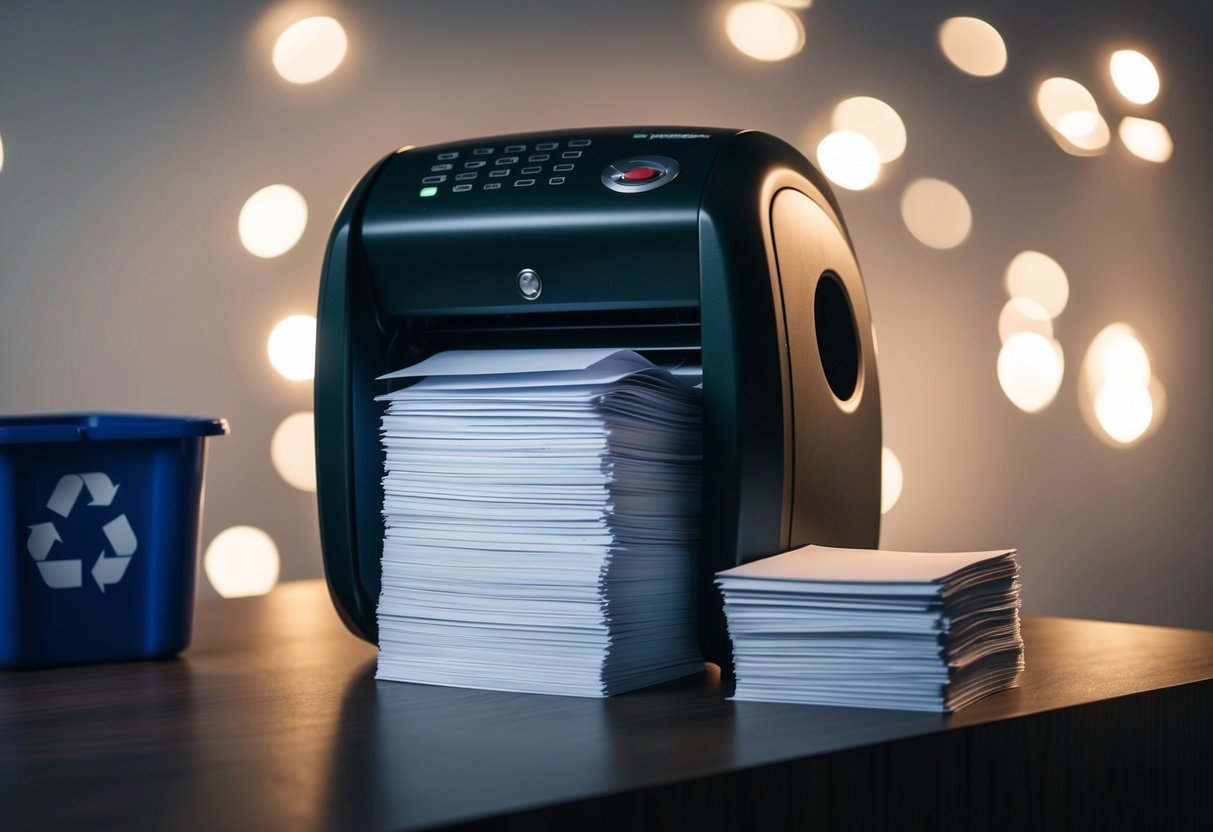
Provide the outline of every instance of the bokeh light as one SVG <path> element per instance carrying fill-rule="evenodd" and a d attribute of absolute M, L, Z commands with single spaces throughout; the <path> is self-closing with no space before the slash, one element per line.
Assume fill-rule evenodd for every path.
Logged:
<path fill-rule="evenodd" d="M 992 25 L 978 18 L 966 17 L 955 17 L 944 21 L 939 30 L 939 44 L 946 58 L 963 72 L 974 76 L 985 77 L 996 75 L 1006 67 L 1007 55 L 1005 44 L 1000 34 Z"/>
<path fill-rule="evenodd" d="M 2 171 L 4 164 L 4 149 L 2 136 L 0 136 L 0 171 Z"/>
<path fill-rule="evenodd" d="M 1000 341 L 1004 342 L 1018 332 L 1033 332 L 1049 339 L 1053 337 L 1052 320 L 1044 308 L 1031 299 L 1023 297 L 1012 297 L 1004 305 L 999 315 L 998 326 Z"/>
<path fill-rule="evenodd" d="M 1093 340 L 1088 350 L 1084 366 L 1085 380 L 1088 385 L 1095 388 L 1117 384 L 1132 384 L 1147 386 L 1152 375 L 1151 363 L 1147 351 L 1134 329 L 1125 323 L 1118 322 L 1106 326 Z"/>
<path fill-rule="evenodd" d="M 899 460 L 892 450 L 887 447 L 882 447 L 881 511 L 882 515 L 888 513 L 897 503 L 902 492 L 904 481 L 903 470 Z"/>
<path fill-rule="evenodd" d="M 1101 114 L 1075 113 L 1061 119 L 1062 124 L 1074 128 L 1070 133 L 1062 132 L 1062 136 L 1070 147 L 1066 150 L 1078 151 L 1073 155 L 1096 155 L 1103 152 L 1108 145 L 1111 137 L 1110 128 Z M 1082 129 L 1077 128 L 1079 124 L 1091 126 Z"/>
<path fill-rule="evenodd" d="M 1115 86 L 1122 96 L 1133 104 L 1146 104 L 1152 102 L 1158 95 L 1160 88 L 1160 80 L 1154 64 L 1143 54 L 1135 50 L 1118 50 L 1112 54 L 1109 64 L 1110 73 Z"/>
<path fill-rule="evenodd" d="M 268 341 L 267 352 L 272 366 L 284 377 L 293 381 L 304 381 L 314 378 L 316 330 L 316 319 L 309 315 L 292 315 L 279 322 L 272 331 Z"/>
<path fill-rule="evenodd" d="M 800 52 L 804 45 L 806 35 L 799 19 L 785 8 L 765 2 L 746 2 L 737 4 L 729 10 L 725 22 L 726 34 L 735 47 L 747 56 L 764 61 L 776 61 L 785 59 Z"/>
<path fill-rule="evenodd" d="M 238 232 L 242 244 L 250 253 L 262 258 L 271 258 L 279 256 L 292 248 L 302 236 L 306 226 L 308 213 L 306 201 L 298 191 L 284 184 L 274 184 L 261 189 L 248 198 L 240 212 L 238 220 Z"/>
<path fill-rule="evenodd" d="M 1026 250 L 1016 255 L 1009 264 L 1005 276 L 1005 284 L 1008 296 L 1026 298 L 1034 302 L 1046 312 L 1049 318 L 1055 318 L 1065 309 L 1069 295 L 1069 283 L 1064 269 L 1052 258 L 1038 251 Z"/>
<path fill-rule="evenodd" d="M 1167 411 L 1167 393 L 1157 376 L 1152 376 L 1148 389 L 1152 404 L 1152 418 L 1150 424 L 1137 440 L 1143 439 L 1155 433 L 1163 421 Z"/>
<path fill-rule="evenodd" d="M 210 583 L 222 597 L 229 598 L 263 595 L 273 589 L 278 580 L 280 568 L 280 556 L 273 539 L 263 530 L 250 526 L 234 526 L 223 531 L 212 540 L 204 555 L 204 569 Z"/>
<path fill-rule="evenodd" d="M 1003 392 L 1016 407 L 1028 413 L 1038 412 L 1048 406 L 1057 395 L 1064 373 L 1064 357 L 1060 344 L 1035 332 L 1020 332 L 1010 336 L 1003 344 L 997 359 L 997 376 Z"/>
<path fill-rule="evenodd" d="M 345 30 L 337 20 L 326 16 L 314 16 L 295 22 L 279 35 L 273 47 L 272 56 L 273 65 L 280 76 L 289 82 L 297 84 L 310 84 L 327 77 L 341 65 L 347 53 L 348 43 Z"/>
<path fill-rule="evenodd" d="M 925 245 L 933 248 L 944 249 L 955 247 L 964 241 L 970 232 L 972 221 L 971 209 L 964 195 L 954 186 L 939 179 L 921 178 L 910 184 L 903 194 L 901 201 L 901 213 L 906 226 L 913 236 Z"/>
<path fill-rule="evenodd" d="M 1092 95 L 1083 85 L 1071 79 L 1054 76 L 1042 82 L 1037 91 L 1036 101 L 1039 117 L 1060 148 L 1073 155 L 1092 155 L 1102 152 L 1110 139 L 1110 131 Z"/>
<path fill-rule="evenodd" d="M 906 129 L 898 113 L 888 103 L 873 97 L 859 96 L 843 100 L 834 108 L 831 121 L 833 130 L 855 132 L 867 138 L 877 149 L 880 163 L 889 163 L 900 157 L 905 151 L 907 140 Z"/>
<path fill-rule="evenodd" d="M 1144 160 L 1159 163 L 1169 160 L 1173 152 L 1173 143 L 1168 130 L 1163 124 L 1150 120 L 1126 116 L 1120 123 L 1118 133 L 1122 142 L 1131 153 Z"/>
<path fill-rule="evenodd" d="M 1094 125 L 1093 115 L 1099 112 L 1095 99 L 1085 87 L 1072 79 L 1060 77 L 1053 77 L 1041 82 L 1037 92 L 1037 104 L 1040 114 L 1050 126 L 1068 136 L 1090 130 Z"/>
<path fill-rule="evenodd" d="M 283 420 L 273 434 L 270 450 L 273 464 L 279 475 L 294 488 L 308 492 L 316 492 L 316 467 L 314 437 L 314 417 L 312 412 L 296 412 Z"/>
<path fill-rule="evenodd" d="M 1099 424 L 1111 439 L 1121 444 L 1130 444 L 1144 434 L 1149 427 L 1153 418 L 1153 402 L 1147 386 L 1131 384 L 1112 384 L 1099 389 L 1095 397 L 1094 408 Z"/>
<path fill-rule="evenodd" d="M 1080 387 L 1080 403 L 1084 415 L 1098 436 L 1116 447 L 1124 447 L 1134 444 L 1158 426 L 1165 409 L 1165 393 L 1160 382 L 1153 375 L 1151 360 L 1144 344 L 1131 326 L 1121 321 L 1107 326 L 1093 339 L 1084 359 Z"/>
<path fill-rule="evenodd" d="M 1100 113 L 1087 110 L 1076 110 L 1063 113 L 1057 118 L 1056 125 L 1059 132 L 1068 139 L 1081 139 L 1094 133 L 1098 128 L 1100 120 Z"/>
<path fill-rule="evenodd" d="M 812 0 L 771 0 L 774 4 L 788 8 L 803 9 L 809 8 L 812 4 Z"/>
<path fill-rule="evenodd" d="M 816 153 L 818 163 L 823 173 L 834 183 L 849 190 L 862 190 L 872 185 L 878 177 L 881 166 L 879 153 L 876 147 L 868 138 L 854 131 L 842 130 L 828 134 L 818 145 Z"/>

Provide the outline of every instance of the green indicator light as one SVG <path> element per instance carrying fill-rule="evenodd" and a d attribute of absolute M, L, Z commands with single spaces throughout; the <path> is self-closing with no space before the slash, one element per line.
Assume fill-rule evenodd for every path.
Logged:
<path fill-rule="evenodd" d="M 636 133 L 631 137 L 634 139 L 639 139 L 646 138 L 647 134 L 643 133 Z"/>
<path fill-rule="evenodd" d="M 419 193 L 419 197 L 430 197 L 434 196 L 438 192 L 438 188 L 433 186 L 429 186 L 421 189 Z"/>

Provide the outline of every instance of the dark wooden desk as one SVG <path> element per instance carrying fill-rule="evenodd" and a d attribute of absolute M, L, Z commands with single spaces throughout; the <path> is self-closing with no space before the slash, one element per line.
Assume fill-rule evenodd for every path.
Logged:
<path fill-rule="evenodd" d="M 920 826 L 1000 828 L 1045 823 L 1072 828 L 1194 828 L 1209 820 L 1213 743 L 1213 633 L 1051 618 L 1025 620 L 1028 668 L 1020 689 L 989 698 L 952 717 L 870 710 L 728 702 L 719 679 L 712 674 L 604 701 L 418 686 L 374 681 L 374 649 L 345 633 L 320 582 L 286 584 L 264 598 L 202 603 L 194 645 L 180 660 L 0 673 L 0 829 L 411 829 L 462 823 L 514 828 L 808 828 L 815 820 L 835 827 Z"/>

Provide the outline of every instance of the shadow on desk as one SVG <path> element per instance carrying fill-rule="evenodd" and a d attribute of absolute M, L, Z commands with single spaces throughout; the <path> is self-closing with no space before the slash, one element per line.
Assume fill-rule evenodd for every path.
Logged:
<path fill-rule="evenodd" d="M 733 721 L 719 719 L 721 709 L 730 710 L 714 664 L 702 674 L 611 699 L 535 695 L 375 681 L 373 661 L 368 663 L 345 688 L 331 768 L 334 776 L 324 813 L 330 827 L 387 828 L 393 819 L 408 818 L 410 827 L 421 828 L 581 799 L 588 795 L 613 793 L 668 777 L 674 764 L 682 774 L 725 770 L 735 765 L 736 747 Z"/>

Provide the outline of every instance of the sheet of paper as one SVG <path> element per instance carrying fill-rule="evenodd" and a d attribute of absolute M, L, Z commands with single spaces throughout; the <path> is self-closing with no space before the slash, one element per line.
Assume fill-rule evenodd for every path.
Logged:
<path fill-rule="evenodd" d="M 721 577 L 772 580 L 856 583 L 936 583 L 968 567 L 988 561 L 1010 557 L 1016 550 L 1010 549 L 975 552 L 931 553 L 839 548 L 810 545 L 792 551 L 757 560 L 718 573 Z"/>
<path fill-rule="evenodd" d="M 610 348 L 591 348 L 587 349 L 543 349 L 455 350 L 438 353 L 410 366 L 378 377 L 382 379 L 415 377 L 547 373 L 574 370 L 587 370 L 603 361 L 614 358 L 639 367 L 654 366 L 633 351 Z"/>
<path fill-rule="evenodd" d="M 562 349 L 534 350 L 521 349 L 517 350 L 462 350 L 439 353 L 411 366 L 379 377 L 380 380 L 403 378 L 421 378 L 416 387 L 427 390 L 531 388 L 535 387 L 604 385 L 638 372 L 657 369 L 651 362 L 631 350 L 607 349 Z"/>

